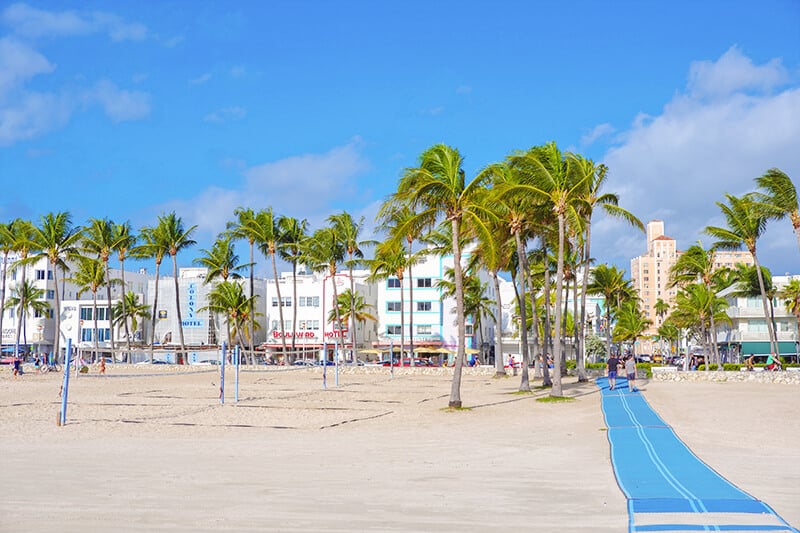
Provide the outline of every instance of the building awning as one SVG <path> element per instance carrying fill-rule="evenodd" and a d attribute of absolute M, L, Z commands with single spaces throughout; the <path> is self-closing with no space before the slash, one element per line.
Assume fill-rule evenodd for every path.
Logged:
<path fill-rule="evenodd" d="M 740 353 L 743 355 L 747 355 L 751 354 L 756 355 L 768 355 L 771 353 L 770 344 L 768 341 L 746 341 L 741 343 Z M 795 343 L 791 341 L 781 341 L 778 343 L 780 354 L 787 355 L 796 353 L 797 348 Z"/>

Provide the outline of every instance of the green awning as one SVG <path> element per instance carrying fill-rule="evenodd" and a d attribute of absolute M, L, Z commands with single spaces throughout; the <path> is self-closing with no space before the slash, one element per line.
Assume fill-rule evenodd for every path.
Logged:
<path fill-rule="evenodd" d="M 765 341 L 757 342 L 748 341 L 741 343 L 740 353 L 743 355 L 747 355 L 751 354 L 756 355 L 769 355 L 771 352 L 770 347 L 770 343 Z M 790 341 L 779 341 L 779 349 L 781 355 L 796 354 L 796 346 L 794 342 Z"/>

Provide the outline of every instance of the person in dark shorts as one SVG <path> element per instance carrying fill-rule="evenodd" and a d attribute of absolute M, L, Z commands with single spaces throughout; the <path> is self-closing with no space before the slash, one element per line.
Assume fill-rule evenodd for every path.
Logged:
<path fill-rule="evenodd" d="M 607 362 L 608 372 L 608 379 L 610 386 L 610 390 L 614 390 L 616 383 L 617 371 L 619 363 L 619 359 L 615 355 L 611 355 Z"/>

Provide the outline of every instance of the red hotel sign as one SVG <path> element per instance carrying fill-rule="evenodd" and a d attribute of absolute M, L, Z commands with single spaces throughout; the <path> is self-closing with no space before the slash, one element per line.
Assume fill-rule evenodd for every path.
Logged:
<path fill-rule="evenodd" d="M 284 333 L 286 338 L 316 338 L 316 331 L 308 331 L 292 332 L 288 331 Z M 342 331 L 328 331 L 324 333 L 324 336 L 328 338 L 337 338 L 342 337 L 347 334 L 348 330 L 344 330 Z M 274 330 L 272 333 L 272 337 L 277 339 L 282 337 L 282 334 L 280 330 Z"/>

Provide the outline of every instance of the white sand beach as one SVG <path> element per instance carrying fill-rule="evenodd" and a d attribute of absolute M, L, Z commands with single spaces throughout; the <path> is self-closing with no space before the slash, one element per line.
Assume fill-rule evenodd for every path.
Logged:
<path fill-rule="evenodd" d="M 220 405 L 218 368 L 109 365 L 106 376 L 93 374 L 71 378 L 66 426 L 57 426 L 62 376 L 25 374 L 15 380 L 5 367 L 0 372 L 0 531 L 62 532 L 67 531 L 498 531 L 621 532 L 627 528 L 626 502 L 614 479 L 597 387 L 566 378 L 565 393 L 576 400 L 568 403 L 537 403 L 548 391 L 518 395 L 519 377 L 499 379 L 465 370 L 462 389 L 463 411 L 446 410 L 452 376 L 423 374 L 424 369 L 399 369 L 391 380 L 388 368 L 353 369 L 340 373 L 338 387 L 330 367 L 324 390 L 321 369 L 241 371 L 238 403 L 234 403 L 234 373 L 226 372 L 226 404 Z M 746 383 L 642 383 L 645 396 L 678 434 L 708 464 L 749 493 L 765 501 L 793 525 L 800 525 L 800 391 L 796 386 Z"/>

